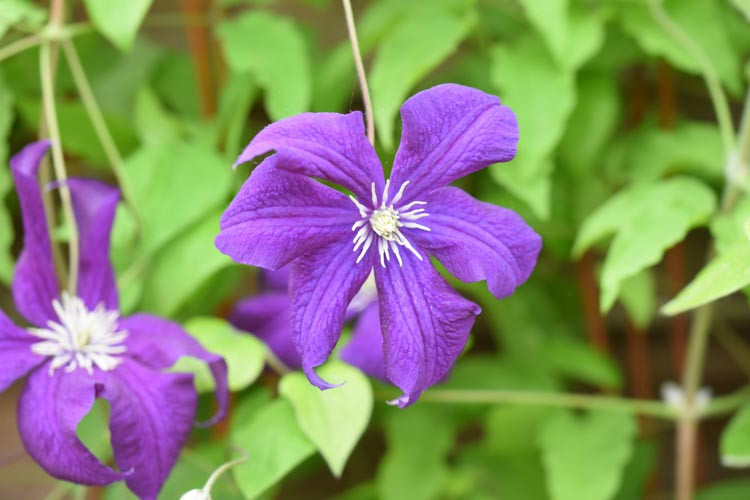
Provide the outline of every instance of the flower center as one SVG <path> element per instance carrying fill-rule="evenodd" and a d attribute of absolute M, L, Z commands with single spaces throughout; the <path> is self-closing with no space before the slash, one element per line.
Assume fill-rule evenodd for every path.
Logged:
<path fill-rule="evenodd" d="M 119 312 L 108 310 L 102 302 L 92 311 L 88 310 L 82 299 L 63 292 L 60 300 L 53 300 L 52 305 L 58 317 L 58 321 L 48 320 L 46 328 L 30 328 L 29 333 L 44 340 L 32 345 L 31 350 L 36 354 L 53 358 L 49 370 L 51 375 L 57 368 L 64 367 L 66 372 L 71 372 L 80 367 L 92 375 L 94 366 L 103 371 L 112 370 L 123 361 L 118 356 L 127 350 L 122 343 L 129 333 L 118 329 Z"/>
<path fill-rule="evenodd" d="M 401 231 L 402 227 L 429 231 L 431 229 L 414 221 L 430 215 L 422 208 L 413 208 L 422 205 L 427 205 L 425 201 L 413 201 L 403 205 L 399 205 L 409 181 L 403 182 L 393 199 L 389 200 L 390 180 L 387 180 L 379 203 L 376 191 L 375 183 L 372 183 L 372 208 L 369 208 L 358 201 L 354 196 L 349 196 L 359 211 L 361 219 L 353 225 L 352 231 L 357 231 L 353 241 L 355 252 L 361 248 L 360 254 L 355 262 L 359 263 L 376 239 L 381 266 L 385 267 L 386 261 L 390 261 L 391 251 L 396 257 L 400 266 L 404 264 L 398 247 L 404 246 L 422 261 L 422 257 Z"/>

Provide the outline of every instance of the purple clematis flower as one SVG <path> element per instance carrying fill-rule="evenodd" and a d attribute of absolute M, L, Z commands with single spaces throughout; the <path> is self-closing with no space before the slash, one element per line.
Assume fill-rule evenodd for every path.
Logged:
<path fill-rule="evenodd" d="M 35 327 L 19 328 L 0 310 L 0 392 L 17 380 L 29 374 L 18 404 L 18 424 L 21 437 L 29 454 L 52 476 L 81 484 L 101 485 L 124 479 L 130 489 L 142 498 L 155 499 L 191 432 L 197 407 L 197 398 L 191 374 L 163 373 L 182 356 L 191 356 L 206 361 L 215 377 L 219 410 L 207 424 L 215 423 L 225 414 L 228 401 L 227 368 L 223 358 L 207 352 L 178 325 L 161 318 L 144 314 L 121 318 L 118 309 L 118 295 L 109 256 L 110 233 L 119 197 L 118 190 L 93 180 L 72 179 L 68 181 L 80 238 L 80 268 L 77 297 L 59 289 L 52 258 L 52 248 L 37 177 L 40 162 L 50 143 L 44 140 L 27 146 L 11 160 L 12 173 L 22 209 L 24 240 L 13 281 L 13 295 L 17 310 Z M 97 397 L 109 401 L 112 450 L 119 472 L 101 463 L 76 436 L 76 428 Z"/>
<path fill-rule="evenodd" d="M 264 341 L 278 358 L 289 367 L 297 369 L 302 368 L 302 361 L 292 341 L 291 306 L 288 289 L 289 271 L 287 267 L 277 271 L 267 271 L 262 274 L 262 293 L 238 302 L 230 314 L 229 321 L 237 328 L 253 334 Z M 385 367 L 382 349 L 382 338 L 376 287 L 372 274 L 350 303 L 346 313 L 346 320 L 355 319 L 352 336 L 341 352 L 341 359 L 350 364 L 357 367 L 370 376 L 386 381 Z"/>
<path fill-rule="evenodd" d="M 499 299 L 512 293 L 532 272 L 541 248 L 541 239 L 514 211 L 480 202 L 448 183 L 492 164 L 513 159 L 519 134 L 515 115 L 494 96 L 464 86 L 445 84 L 423 91 L 410 98 L 401 109 L 403 132 L 390 177 L 386 182 L 381 162 L 365 137 L 362 113 L 304 113 L 269 125 L 254 138 L 237 160 L 237 165 L 272 151 L 276 151 L 255 169 L 223 216 L 216 246 L 237 262 L 274 269 L 290 264 L 293 339 L 308 379 L 321 389 L 333 387 L 313 371 L 326 360 L 338 340 L 348 304 L 373 270 L 379 299 L 386 377 L 404 392 L 396 402 L 402 407 L 414 402 L 427 387 L 443 379 L 461 353 L 480 307 L 457 294 L 433 267 L 428 256 L 435 256 L 450 272 L 463 281 L 486 280 L 490 291 Z M 315 179 L 338 185 L 353 193 L 349 197 Z"/>

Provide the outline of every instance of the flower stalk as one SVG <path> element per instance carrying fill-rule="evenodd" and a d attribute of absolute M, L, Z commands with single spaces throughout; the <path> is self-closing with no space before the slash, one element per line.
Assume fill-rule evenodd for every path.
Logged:
<path fill-rule="evenodd" d="M 342 0 L 345 13 L 347 28 L 349 36 L 356 68 L 359 83 L 361 90 L 365 110 L 367 133 L 367 138 L 373 146 L 375 141 L 374 116 L 373 118 L 372 104 L 364 66 L 359 46 L 353 14 L 350 0 Z"/>

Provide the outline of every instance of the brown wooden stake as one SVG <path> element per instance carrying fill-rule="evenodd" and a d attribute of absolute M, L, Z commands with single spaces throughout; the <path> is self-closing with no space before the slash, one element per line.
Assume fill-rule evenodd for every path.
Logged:
<path fill-rule="evenodd" d="M 595 261 L 592 251 L 586 251 L 576 264 L 577 282 L 582 303 L 586 330 L 590 344 L 600 352 L 607 355 L 611 355 L 612 351 L 611 346 L 604 319 L 601 314 L 599 307 L 599 290 L 595 279 L 594 266 Z"/>
<path fill-rule="evenodd" d="M 212 45 L 211 26 L 200 23 L 187 22 L 185 28 L 189 44 L 198 85 L 202 115 L 206 118 L 212 117 L 216 111 L 216 100 L 215 85 L 211 59 Z M 186 20 L 207 18 L 211 10 L 211 0 L 181 0 L 181 7 Z"/>

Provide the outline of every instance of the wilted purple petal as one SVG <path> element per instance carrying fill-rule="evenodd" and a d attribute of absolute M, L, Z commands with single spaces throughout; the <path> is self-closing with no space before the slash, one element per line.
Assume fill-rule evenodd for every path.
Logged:
<path fill-rule="evenodd" d="M 352 242 L 348 238 L 343 241 L 315 251 L 293 262 L 291 268 L 290 286 L 292 306 L 292 317 L 293 339 L 302 361 L 302 367 L 311 383 L 322 389 L 334 387 L 315 374 L 314 368 L 325 362 L 338 340 L 344 323 L 347 306 L 372 271 L 373 251 L 368 252 L 360 263 L 354 263 L 358 255 L 352 251 Z"/>
<path fill-rule="evenodd" d="M 14 301 L 19 312 L 30 322 L 38 326 L 44 326 L 47 320 L 56 318 L 51 302 L 59 296 L 59 287 L 56 277 L 52 256 L 52 249 L 38 177 L 40 163 L 50 145 L 50 141 L 40 141 L 27 146 L 10 160 L 11 169 L 22 212 L 24 237 L 22 250 L 17 263 L 13 280 L 13 291 Z"/>
<path fill-rule="evenodd" d="M 357 367 L 365 373 L 370 376 L 386 381 L 385 363 L 383 352 L 383 337 L 380 320 L 379 302 L 375 301 L 370 304 L 360 315 L 356 321 L 351 339 L 341 352 L 341 359 L 352 365 Z"/>
<path fill-rule="evenodd" d="M 240 164 L 273 150 L 278 161 L 278 167 L 293 172 L 316 178 L 324 179 L 340 185 L 352 191 L 358 197 L 369 200 L 371 185 L 374 181 L 379 193 L 382 189 L 384 182 L 382 168 L 375 151 L 366 138 L 362 113 L 357 111 L 345 115 L 336 113 L 305 113 L 280 120 L 269 125 L 256 135 L 234 164 Z"/>
<path fill-rule="evenodd" d="M 17 326 L 0 309 L 0 392 L 4 391 L 15 381 L 24 376 L 35 367 L 44 362 L 45 358 L 35 354 L 31 350 L 32 344 L 39 340 Z"/>
<path fill-rule="evenodd" d="M 134 359 L 151 368 L 159 370 L 168 368 L 175 364 L 180 357 L 187 356 L 202 360 L 207 363 L 215 381 L 218 409 L 216 414 L 207 422 L 200 425 L 211 425 L 222 419 L 226 415 L 229 399 L 226 362 L 222 357 L 207 351 L 179 325 L 162 318 L 146 314 L 138 314 L 120 320 L 120 328 L 128 332 L 128 336 L 123 343 L 127 349 L 126 356 Z"/>
<path fill-rule="evenodd" d="M 222 217 L 221 222 L 221 231 L 215 240 L 217 248 L 237 262 L 274 269 L 280 268 L 299 256 L 330 243 L 350 237 L 352 224 L 359 218 L 354 204 L 342 194 L 302 175 L 294 174 L 275 168 L 276 155 L 266 160 L 253 172 Z"/>
<path fill-rule="evenodd" d="M 502 106 L 497 97 L 472 88 L 454 84 L 444 84 L 422 91 L 408 99 L 401 108 L 403 129 L 401 143 L 395 158 L 391 178 L 392 185 L 401 186 L 403 182 L 410 181 L 408 192 L 409 199 L 419 199 L 420 194 L 446 185 L 459 178 L 498 162 L 510 161 L 515 155 L 518 138 L 518 128 L 515 115 L 508 107 Z"/>
<path fill-rule="evenodd" d="M 276 356 L 290 368 L 301 368 L 301 360 L 292 340 L 290 299 L 287 291 L 263 294 L 240 301 L 229 316 L 229 320 L 236 328 L 251 333 L 265 342 Z"/>
<path fill-rule="evenodd" d="M 400 408 L 414 403 L 425 389 L 441 380 L 448 372 L 464 347 L 475 318 L 481 310 L 477 305 L 458 295 L 439 274 L 428 260 L 422 261 L 410 253 L 404 253 L 402 268 L 392 263 L 384 268 L 376 265 L 375 270 L 380 300 L 381 319 L 383 330 L 385 363 L 387 378 L 405 393 L 397 401 Z"/>
<path fill-rule="evenodd" d="M 125 469 L 122 474 L 116 472 L 102 464 L 83 444 L 76 435 L 76 430 L 80 421 L 90 410 L 95 399 L 95 380 L 83 370 L 77 370 L 71 373 L 59 369 L 50 376 L 47 363 L 31 373 L 19 400 L 18 411 L 18 422 L 20 434 L 28 453 L 51 475 L 57 478 L 83 484 L 96 485 L 104 485 L 121 479 L 129 472 Z"/>
<path fill-rule="evenodd" d="M 113 269 L 109 257 L 111 230 L 120 196 L 118 189 L 97 181 L 81 179 L 70 179 L 67 183 L 70 189 L 80 243 L 80 258 L 77 294 L 84 302 L 89 309 L 93 309 L 99 304 L 103 302 L 109 310 L 118 310 L 118 296 Z"/>
<path fill-rule="evenodd" d="M 478 201 L 462 190 L 454 187 L 446 187 L 433 191 L 425 198 L 430 216 L 424 219 L 430 228 L 429 232 L 415 231 L 412 237 L 417 244 L 438 258 L 445 267 L 459 279 L 466 282 L 487 280 L 489 290 L 498 298 L 508 296 L 529 277 L 535 266 L 542 244 L 541 237 L 527 225 L 520 216 L 511 210 Z"/>
<path fill-rule="evenodd" d="M 110 404 L 110 424 L 112 447 L 116 464 L 121 470 L 133 472 L 126 477 L 127 486 L 142 499 L 155 499 L 164 482 L 167 478 L 191 432 L 197 405 L 197 395 L 194 388 L 192 375 L 172 373 L 159 373 L 130 360 L 125 360 L 116 370 L 103 374 L 100 396 L 108 400 Z"/>

